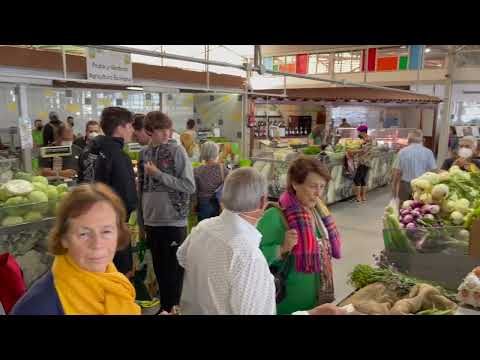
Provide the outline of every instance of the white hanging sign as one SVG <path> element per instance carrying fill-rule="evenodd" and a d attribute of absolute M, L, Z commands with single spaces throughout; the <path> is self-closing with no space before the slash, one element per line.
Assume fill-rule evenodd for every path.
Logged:
<path fill-rule="evenodd" d="M 87 78 L 94 81 L 108 83 L 116 83 L 123 84 L 132 82 L 132 72 L 131 55 L 129 54 L 119 53 L 108 51 L 91 48 L 89 48 L 87 55 Z"/>
<path fill-rule="evenodd" d="M 32 126 L 30 118 L 26 117 L 19 117 L 18 122 L 19 135 L 21 148 L 24 149 L 32 149 L 33 147 Z"/>

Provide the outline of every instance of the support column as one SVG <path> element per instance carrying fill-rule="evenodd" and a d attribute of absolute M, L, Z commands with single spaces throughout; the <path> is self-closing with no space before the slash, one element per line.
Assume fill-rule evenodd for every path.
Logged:
<path fill-rule="evenodd" d="M 455 54 L 452 47 L 450 47 L 447 62 L 448 69 L 447 74 L 448 77 L 445 83 L 445 89 L 443 109 L 443 115 L 440 121 L 440 131 L 438 149 L 437 164 L 439 167 L 448 156 L 448 145 L 449 129 L 451 114 L 452 104 L 454 75 L 455 67 Z"/>
<path fill-rule="evenodd" d="M 28 115 L 27 94 L 27 84 L 22 84 L 17 86 L 16 90 L 18 98 L 19 108 L 19 112 L 18 125 L 22 158 L 23 167 L 26 172 L 32 172 L 32 151 L 33 145 L 32 130 L 32 126 L 31 121 Z"/>

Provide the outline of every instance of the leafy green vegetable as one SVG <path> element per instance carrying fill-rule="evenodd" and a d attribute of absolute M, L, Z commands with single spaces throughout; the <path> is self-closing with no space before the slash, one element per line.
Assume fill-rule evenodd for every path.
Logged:
<path fill-rule="evenodd" d="M 368 265 L 360 264 L 357 265 L 349 276 L 350 278 L 349 283 L 353 285 L 357 289 L 362 288 L 370 284 L 377 282 L 383 283 L 392 290 L 397 291 L 399 295 L 403 296 L 408 294 L 413 286 L 423 283 L 431 285 L 438 289 L 441 293 L 443 295 L 453 301 L 456 301 L 456 292 L 452 292 L 430 281 L 422 280 L 402 274 L 396 271 L 392 267 L 380 268 L 374 268 Z"/>
<path fill-rule="evenodd" d="M 430 309 L 429 309 L 418 312 L 414 315 L 452 315 L 456 312 L 455 311 L 454 309 L 441 310 L 434 308 Z"/>
<path fill-rule="evenodd" d="M 319 147 L 314 146 L 310 146 L 303 149 L 303 153 L 306 155 L 316 155 L 320 153 L 321 151 Z"/>

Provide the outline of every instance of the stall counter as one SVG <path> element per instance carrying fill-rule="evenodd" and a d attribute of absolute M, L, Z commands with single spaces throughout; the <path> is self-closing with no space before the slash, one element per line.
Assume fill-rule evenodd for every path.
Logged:
<path fill-rule="evenodd" d="M 286 185 L 286 179 L 289 163 L 302 153 L 291 150 L 284 149 L 279 151 L 264 152 L 255 157 L 251 158 L 254 167 L 262 173 L 269 181 L 269 197 L 276 200 L 285 189 Z M 328 157 L 327 164 L 329 168 L 332 179 L 325 193 L 325 199 L 327 204 L 331 204 L 349 198 L 354 195 L 353 190 L 353 182 L 352 177 L 348 175 L 345 166 L 345 157 L 344 153 L 327 153 Z M 391 178 L 393 164 L 396 154 L 393 150 L 378 148 L 375 153 L 371 168 L 368 175 L 367 187 L 369 191 L 388 184 Z"/>

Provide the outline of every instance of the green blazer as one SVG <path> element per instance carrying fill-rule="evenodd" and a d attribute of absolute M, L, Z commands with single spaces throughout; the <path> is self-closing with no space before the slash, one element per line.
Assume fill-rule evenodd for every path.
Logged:
<path fill-rule="evenodd" d="M 319 274 L 308 274 L 296 272 L 294 262 L 293 263 L 286 281 L 286 297 L 281 303 L 277 304 L 277 314 L 291 314 L 296 311 L 305 310 L 309 310 L 319 305 L 317 296 L 318 291 L 321 287 L 321 279 Z M 284 241 L 285 233 L 287 230 L 285 224 L 283 215 L 279 209 L 273 207 L 267 210 L 259 222 L 257 228 L 262 235 L 260 247 L 269 265 L 279 262 L 280 247 Z M 317 231 L 317 237 L 322 235 Z M 296 257 L 293 254 L 289 256 Z"/>

